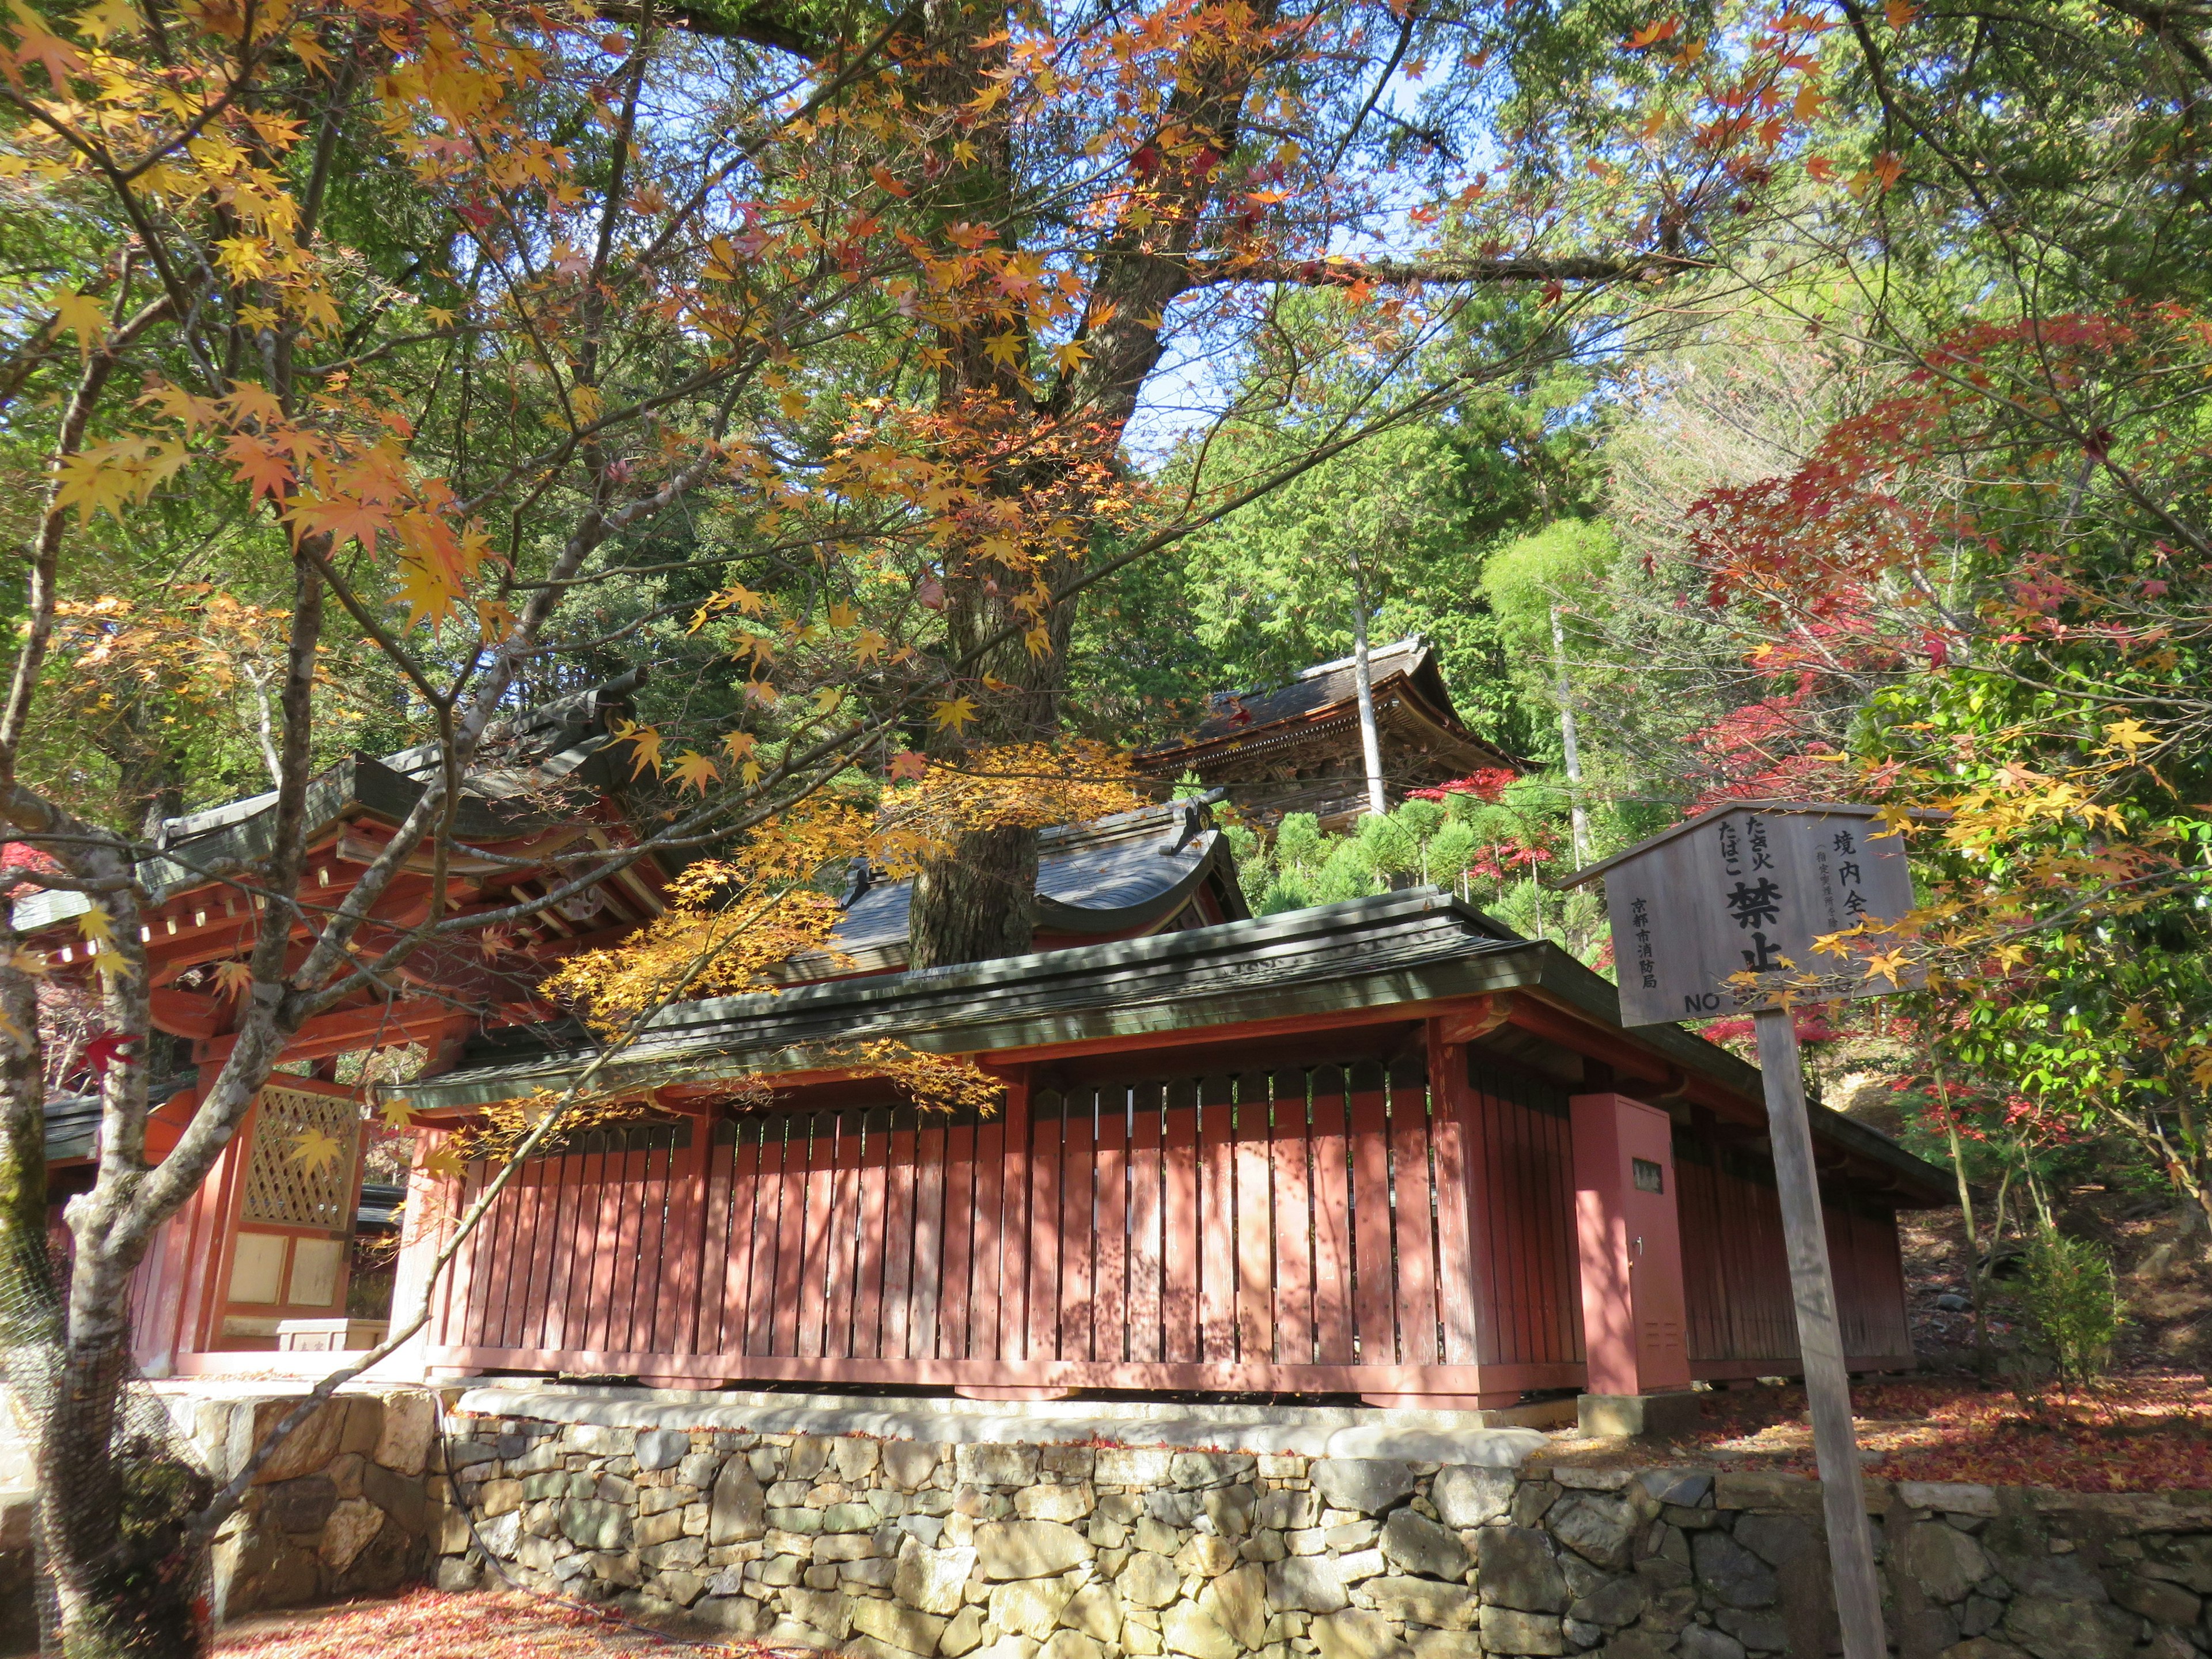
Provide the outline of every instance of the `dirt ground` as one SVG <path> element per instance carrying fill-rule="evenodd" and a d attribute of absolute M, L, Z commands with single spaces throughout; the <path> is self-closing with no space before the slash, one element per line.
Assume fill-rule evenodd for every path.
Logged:
<path fill-rule="evenodd" d="M 1978 1376 L 1963 1232 L 1956 1209 L 1901 1215 L 1910 1328 L 1924 1371 L 1911 1378 L 1862 1383 L 1854 1389 L 1856 1427 L 1868 1474 L 1884 1479 L 2035 1485 L 2078 1491 L 2212 1490 L 2212 1393 L 2204 1368 L 2212 1361 L 2212 1267 L 2203 1237 L 2166 1199 L 2088 1188 L 2069 1194 L 2064 1226 L 2103 1241 L 2117 1267 L 2124 1315 L 2110 1378 L 2087 1392 L 2014 1391 L 2004 1360 L 2020 1335 L 2000 1279 L 1989 1324 L 1995 1384 L 1984 1385 Z M 1801 1389 L 1753 1387 L 1705 1395 L 1700 1425 L 1666 1444 L 1561 1440 L 1563 1460 L 1584 1463 L 1678 1461 L 1707 1467 L 1814 1473 L 1810 1430 Z"/>
<path fill-rule="evenodd" d="M 2069 1194 L 2062 1220 L 2066 1231 L 2100 1241 L 2115 1265 L 2125 1316 L 2113 1353 L 2115 1373 L 2122 1376 L 2170 1375 L 2212 1368 L 2212 1257 L 2201 1227 L 2165 1197 L 2113 1193 L 2093 1186 Z M 1971 1368 L 1973 1337 L 1966 1255 L 1957 1210 L 1907 1212 L 1899 1217 L 1910 1322 L 1916 1351 L 1933 1370 Z M 2004 1307 L 2010 1263 L 2000 1259 L 1993 1291 L 1992 1336 L 2001 1349 L 2014 1335 L 2014 1318 Z"/>
<path fill-rule="evenodd" d="M 419 1589 L 399 1599 L 287 1612 L 246 1620 L 225 1630 L 216 1650 L 228 1659 L 694 1659 L 695 1656 L 744 1654 L 750 1659 L 769 1659 L 779 1651 L 749 1644 L 729 1646 L 691 1644 L 620 1621 L 595 1611 L 516 1593 L 459 1595 Z"/>

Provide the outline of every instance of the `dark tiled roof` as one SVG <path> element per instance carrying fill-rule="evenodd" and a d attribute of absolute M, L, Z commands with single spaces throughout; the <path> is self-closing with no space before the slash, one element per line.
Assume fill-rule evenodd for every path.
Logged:
<path fill-rule="evenodd" d="M 97 1155 L 103 1110 L 101 1097 L 96 1092 L 48 1096 L 44 1105 L 46 1157 L 49 1165 L 94 1159 Z M 191 1069 L 154 1079 L 149 1084 L 149 1098 L 156 1111 L 180 1090 L 191 1086 L 198 1079 L 198 1070 Z"/>
<path fill-rule="evenodd" d="M 1354 793 L 1364 793 L 1357 732 L 1357 670 L 1350 657 L 1310 668 L 1288 684 L 1267 690 L 1215 694 L 1197 728 L 1185 738 L 1138 753 L 1139 768 L 1163 779 L 1192 769 L 1211 783 L 1238 779 L 1237 788 L 1248 790 L 1254 764 L 1295 767 L 1305 793 L 1325 793 L 1331 778 L 1344 783 Z M 1384 743 L 1386 775 L 1394 790 L 1489 768 L 1518 768 L 1518 763 L 1480 740 L 1460 722 L 1433 651 L 1416 635 L 1370 649 L 1370 679 Z M 1413 772 L 1401 778 L 1411 752 Z"/>
<path fill-rule="evenodd" d="M 507 839 L 566 819 L 571 812 L 547 798 L 563 785 L 611 786 L 620 770 L 603 751 L 609 741 L 608 718 L 645 678 L 641 669 L 495 725 L 486 735 L 485 752 L 501 756 L 501 764 L 481 767 L 464 780 L 453 832 L 463 842 Z M 204 884 L 211 872 L 234 871 L 268 854 L 274 847 L 276 794 L 269 793 L 163 821 L 154 839 L 161 851 L 138 865 L 137 876 L 156 905 L 175 893 Z M 439 761 L 436 745 L 422 745 L 380 757 L 358 754 L 329 769 L 309 786 L 306 806 L 310 837 L 359 811 L 397 823 L 414 807 Z M 30 895 L 15 904 L 14 926 L 25 933 L 49 927 L 82 914 L 90 902 L 81 894 L 52 891 Z"/>
<path fill-rule="evenodd" d="M 1204 801 L 1169 803 L 1070 825 L 1048 828 L 1040 833 L 1037 888 L 1039 931 L 1048 933 L 1118 933 L 1145 927 L 1176 912 L 1211 874 L 1234 915 L 1248 914 L 1229 849 L 1208 819 Z M 824 952 L 793 958 L 788 978 L 801 980 L 902 967 L 906 961 L 913 883 L 902 880 L 870 886 L 854 900 L 830 939 L 848 963 L 841 965 Z"/>
<path fill-rule="evenodd" d="M 1192 743 L 1253 732 L 1258 728 L 1352 701 L 1357 694 L 1355 659 L 1348 657 L 1306 669 L 1287 685 L 1272 690 L 1218 694 L 1209 701 L 1207 714 L 1191 737 Z M 1405 674 L 1437 712 L 1456 724 L 1456 715 L 1430 647 L 1416 635 L 1370 649 L 1370 683 L 1378 685 L 1392 674 Z"/>

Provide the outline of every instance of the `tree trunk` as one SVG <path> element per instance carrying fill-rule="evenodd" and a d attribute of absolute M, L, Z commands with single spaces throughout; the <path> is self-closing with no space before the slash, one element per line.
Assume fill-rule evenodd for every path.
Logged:
<path fill-rule="evenodd" d="M 947 855 L 925 866 L 915 881 L 909 935 L 909 966 L 923 968 L 1025 954 L 1032 946 L 1036 913 L 1035 891 L 1038 863 L 1037 833 L 1032 829 L 998 828 L 962 836 Z"/>
<path fill-rule="evenodd" d="M 1359 719 L 1365 790 L 1370 813 L 1380 817 L 1389 811 L 1382 762 L 1370 664 L 1366 605 L 1356 577 L 1358 567 L 1355 556 L 1355 584 L 1352 608 L 1354 642 L 1354 676 Z"/>
<path fill-rule="evenodd" d="M 1565 768 L 1570 787 L 1571 834 L 1573 852 L 1577 866 L 1589 863 L 1589 842 L 1587 817 L 1583 793 L 1577 728 L 1565 655 L 1564 631 L 1556 602 L 1549 609 Z"/>
<path fill-rule="evenodd" d="M 128 1218 L 143 1169 L 149 1056 L 147 974 L 135 896 L 126 889 L 94 902 L 108 913 L 113 936 L 102 948 L 120 964 L 104 975 L 103 1012 L 110 1029 L 129 1038 L 103 1070 L 100 1179 L 94 1190 L 73 1200 L 66 1215 L 74 1240 L 65 1326 L 44 1349 L 41 1398 L 22 1401 L 39 1415 L 36 1451 L 40 1499 L 37 1540 L 59 1626 L 48 1648 L 71 1659 L 183 1659 L 205 1651 L 208 1634 L 193 1613 L 204 1555 L 185 1535 L 191 1515 L 208 1498 L 210 1483 L 178 1453 L 161 1405 L 131 1391 L 132 1278 L 147 1242 Z M 102 875 L 128 871 L 125 848 L 100 849 Z"/>
<path fill-rule="evenodd" d="M 1039 833 L 1032 827 L 1000 827 L 962 834 L 939 856 L 925 862 L 914 883 L 909 915 L 909 967 L 918 969 L 1025 954 L 1033 945 Z M 997 743 L 1048 743 L 1059 734 L 1060 690 L 1073 604 L 1058 606 L 1046 624 L 1053 648 L 1036 659 L 1018 641 L 988 654 L 981 672 L 1017 690 L 998 693 L 978 721 L 983 740 Z M 964 655 L 1005 623 L 1007 607 L 969 583 L 956 590 L 948 605 L 947 630 L 951 651 Z M 957 750 L 947 744 L 939 751 L 950 760 Z"/>
<path fill-rule="evenodd" d="M 164 1408 L 127 1393 L 130 1363 L 129 1271 L 98 1274 L 113 1282 L 117 1297 L 99 1330 L 73 1333 L 60 1385 L 52 1395 L 40 1443 L 40 1552 L 54 1594 L 59 1630 L 47 1650 L 76 1659 L 198 1659 L 210 1642 L 200 1596 L 204 1556 L 187 1538 L 188 1521 L 209 1497 L 211 1483 L 167 1444 Z"/>
<path fill-rule="evenodd" d="M 1194 29 L 1161 128 L 1208 137 L 1211 148 L 1168 158 L 1149 181 L 1146 212 L 1115 226 L 1098 251 L 1097 276 L 1077 336 L 1090 355 L 1039 400 L 1011 364 L 992 358 L 985 326 L 940 331 L 939 409 L 1043 422 L 1108 464 L 1161 352 L 1164 313 L 1192 281 L 1186 257 L 1196 245 L 1201 212 L 1219 185 L 1218 156 L 1231 154 L 1276 0 L 1262 0 L 1240 24 L 1255 28 L 1243 46 L 1224 51 L 1215 30 Z M 1061 599 L 1040 616 L 1021 617 L 1014 600 L 1030 578 L 962 548 L 947 552 L 942 578 L 947 598 L 945 658 L 969 684 L 991 680 L 973 738 L 985 743 L 1049 742 L 1059 736 L 1075 600 Z M 1024 829 L 970 833 L 926 866 L 914 884 L 908 960 L 917 968 L 1028 951 L 1034 926 L 1036 831 Z M 930 102 L 947 111 L 969 106 L 1007 66 L 1009 9 L 1003 0 L 924 0 L 922 29 L 935 65 L 925 78 Z M 944 143 L 939 181 L 915 205 L 1004 227 L 1011 238 L 1017 163 L 1010 131 L 979 125 L 968 145 Z M 1017 463 L 992 486 L 1012 495 L 1041 482 L 1022 466 L 1075 469 L 1078 464 L 1038 446 L 1042 459 Z M 1060 553 L 1044 561 L 1043 586 L 1057 593 L 1074 573 L 1073 554 Z M 977 660 L 976 645 L 1020 618 L 1016 639 Z M 1045 649 L 1033 653 L 1021 636 L 1032 625 L 1045 630 Z M 1079 504 L 1061 501 L 1052 515 L 1082 516 Z M 979 278 L 980 320 L 994 305 Z"/>
<path fill-rule="evenodd" d="M 46 1238 L 43 1048 L 38 1039 L 36 981 L 13 966 L 0 966 L 0 1342 L 51 1342 L 57 1333 L 58 1299 Z M 0 894 L 0 963 L 12 961 L 20 939 L 8 921 L 13 897 Z"/>

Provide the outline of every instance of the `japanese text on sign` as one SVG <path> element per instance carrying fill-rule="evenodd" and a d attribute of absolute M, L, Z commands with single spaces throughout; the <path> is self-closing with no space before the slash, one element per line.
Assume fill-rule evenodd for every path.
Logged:
<path fill-rule="evenodd" d="M 1890 980 L 1864 977 L 1856 956 L 1815 951 L 1814 940 L 1867 922 L 1901 916 L 1911 908 L 1911 887 L 1901 839 L 1863 809 L 1747 807 L 1731 810 L 1626 854 L 1606 873 L 1624 1023 L 1634 1024 L 1714 1016 L 1744 1005 L 1732 976 L 1749 973 L 1773 976 L 1777 987 L 1818 979 L 1820 995 L 1881 994 L 1899 988 Z"/>

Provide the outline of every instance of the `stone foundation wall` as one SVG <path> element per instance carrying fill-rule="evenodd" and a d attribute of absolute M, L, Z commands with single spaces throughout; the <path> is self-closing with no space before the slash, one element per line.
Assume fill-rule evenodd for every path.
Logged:
<path fill-rule="evenodd" d="M 509 1416 L 454 1419 L 428 1478 L 435 1582 L 447 1589 L 515 1584 L 605 1602 L 674 1626 L 896 1659 L 1471 1659 L 1480 1654 L 1703 1659 L 1835 1652 L 1816 1485 L 1784 1476 L 1455 1464 L 1432 1460 L 1066 1443 L 978 1443 L 710 1427 L 644 1427 Z M 2201 1598 L 2212 1592 L 2212 1501 L 1870 1483 L 1896 1649 L 1904 1659 L 2187 1658 L 2211 1649 Z"/>
<path fill-rule="evenodd" d="M 363 1595 L 392 1594 L 423 1577 L 431 1562 L 426 1471 L 435 1433 L 437 1401 L 426 1389 L 393 1389 L 340 1394 L 301 1426 L 258 1474 L 240 1510 L 217 1534 L 213 1553 L 214 1600 L 218 1619 Z M 176 1420 L 216 1480 L 229 1480 L 265 1433 L 297 1403 L 301 1391 L 211 1394 L 181 1384 L 159 1385 Z"/>
<path fill-rule="evenodd" d="M 494 1419 L 449 1443 L 438 1577 L 443 1588 L 481 1583 L 488 1556 L 514 1582 L 696 1620 L 731 1634 L 900 1659 L 915 1655 L 1018 1659 L 1121 1659 L 1122 1656 L 1361 1659 L 1410 1642 L 1423 1659 L 1480 1655 L 1474 1532 L 1507 1512 L 1516 1486 L 1510 1472 L 1410 1462 L 1078 1445 L 945 1444 L 854 1437 L 632 1429 Z"/>
<path fill-rule="evenodd" d="M 1788 1475 L 1535 1468 L 1522 1472 L 1506 1526 L 1482 1535 L 1478 1580 L 1485 1636 L 1492 1652 L 1554 1655 L 1596 1650 L 1612 1659 L 1740 1659 L 1748 1655 L 1823 1656 L 1840 1651 L 1830 1590 L 1819 1483 Z M 1907 1659 L 2121 1659 L 2122 1655 L 2190 1659 L 2212 1647 L 2202 1597 L 2212 1592 L 2212 1494 L 2082 1494 L 1968 1485 L 1867 1482 L 1893 1650 Z"/>

